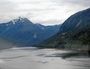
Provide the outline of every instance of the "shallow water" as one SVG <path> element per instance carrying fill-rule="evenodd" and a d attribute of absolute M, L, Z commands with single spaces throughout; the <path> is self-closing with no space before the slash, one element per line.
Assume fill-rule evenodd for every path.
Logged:
<path fill-rule="evenodd" d="M 28 48 L 22 47 L 24 48 L 13 48 L 0 51 L 0 69 L 90 69 L 90 58 L 88 57 L 80 56 L 78 57 L 76 56 L 64 59 L 59 55 L 63 53 L 68 53 L 69 51 L 60 50 L 50 49 L 42 49 L 32 48 Z M 55 56 L 58 52 L 59 56 Z"/>

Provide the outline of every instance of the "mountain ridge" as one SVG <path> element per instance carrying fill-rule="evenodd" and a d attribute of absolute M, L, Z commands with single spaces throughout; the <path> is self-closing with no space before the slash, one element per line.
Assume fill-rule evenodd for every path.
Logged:
<path fill-rule="evenodd" d="M 37 44 L 46 39 L 52 36 L 57 33 L 59 29 L 59 24 L 58 26 L 54 25 L 56 26 L 44 26 L 40 24 L 34 24 L 29 20 L 26 18 L 22 18 L 20 17 L 19 19 L 15 19 L 10 21 L 7 23 L 0 24 L 0 36 L 10 41 L 13 41 L 15 43 L 21 45 L 19 44 L 24 45 L 32 45 Z"/>
<path fill-rule="evenodd" d="M 51 37 L 47 40 L 43 42 L 38 46 L 43 47 L 58 48 L 81 48 L 86 47 L 86 45 L 90 44 L 90 30 L 89 32 L 90 28 L 90 7 L 89 9 L 83 10 L 76 13 L 72 15 L 62 24 L 58 33 L 52 37 Z"/>

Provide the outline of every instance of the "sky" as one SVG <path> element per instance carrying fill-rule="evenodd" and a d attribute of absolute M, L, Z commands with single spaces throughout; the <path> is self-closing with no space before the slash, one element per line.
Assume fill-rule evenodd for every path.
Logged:
<path fill-rule="evenodd" d="M 77 12 L 85 9 L 90 8 L 90 0 L 0 0 L 0 23 L 11 20 L 17 18 L 21 16 L 21 17 L 25 17 L 32 21 L 34 23 L 40 23 L 44 25 L 50 25 L 61 24 L 69 17 L 73 14 Z"/>

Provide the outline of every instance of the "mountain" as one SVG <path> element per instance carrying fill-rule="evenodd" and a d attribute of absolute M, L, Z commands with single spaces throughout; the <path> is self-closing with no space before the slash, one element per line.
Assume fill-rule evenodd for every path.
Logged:
<path fill-rule="evenodd" d="M 26 18 L 24 18 L 18 17 L 20 18 L 16 19 L 9 21 L 10 22 L 0 24 L 0 37 L 2 37 L 2 38 L 12 42 L 21 46 L 26 46 L 27 45 L 28 46 L 35 45 L 43 41 L 44 40 L 45 40 L 57 33 L 59 30 L 60 25 L 48 26 L 44 26 L 40 24 L 35 24 L 31 22 L 31 21 Z"/>
<path fill-rule="evenodd" d="M 52 37 L 51 37 L 47 40 L 43 42 L 38 46 L 42 47 L 50 47 L 59 48 L 57 47 L 64 48 L 82 48 L 80 47 L 85 48 L 87 47 L 85 46 L 90 44 L 90 8 L 88 8 L 88 9 L 80 11 L 76 13 L 71 16 L 62 24 L 58 33 Z"/>
<path fill-rule="evenodd" d="M 85 29 L 90 28 L 90 8 L 85 10 L 84 10 L 77 13 L 76 13 L 68 18 L 62 25 L 60 31 L 64 32 L 68 32 L 72 31 L 81 30 Z"/>

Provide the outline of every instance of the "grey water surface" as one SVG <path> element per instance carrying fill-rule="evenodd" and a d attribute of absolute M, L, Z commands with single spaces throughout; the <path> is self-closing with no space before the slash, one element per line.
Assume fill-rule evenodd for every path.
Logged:
<path fill-rule="evenodd" d="M 65 53 L 72 52 L 70 51 L 63 50 L 49 49 L 42 49 L 27 47 L 22 47 L 20 48 L 14 48 L 2 50 L 0 52 L 0 69 L 90 69 L 90 58 L 87 56 L 75 56 L 67 58 L 62 58 L 62 55 Z"/>

